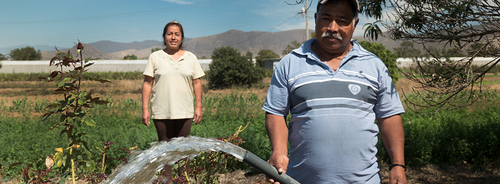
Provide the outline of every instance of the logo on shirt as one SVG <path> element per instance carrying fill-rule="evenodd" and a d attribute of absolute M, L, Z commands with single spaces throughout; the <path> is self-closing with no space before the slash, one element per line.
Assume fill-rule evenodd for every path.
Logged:
<path fill-rule="evenodd" d="M 357 95 L 361 90 L 361 87 L 359 85 L 353 84 L 349 84 L 348 86 L 349 90 L 353 95 Z"/>

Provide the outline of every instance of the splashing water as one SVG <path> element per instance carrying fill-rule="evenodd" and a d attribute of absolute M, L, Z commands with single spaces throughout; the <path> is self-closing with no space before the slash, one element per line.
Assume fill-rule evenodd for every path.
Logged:
<path fill-rule="evenodd" d="M 246 150 L 230 143 L 214 139 L 215 138 L 204 138 L 193 136 L 181 137 L 175 138 L 168 142 L 165 141 L 153 143 L 151 148 L 140 152 L 132 156 L 132 157 L 127 164 L 119 167 L 108 177 L 109 178 L 101 183 L 106 184 L 131 183 L 153 183 L 155 173 L 161 170 L 166 164 L 173 165 L 180 160 L 188 157 L 191 159 L 197 156 L 202 151 L 222 151 L 232 155 L 241 161 L 245 158 Z"/>

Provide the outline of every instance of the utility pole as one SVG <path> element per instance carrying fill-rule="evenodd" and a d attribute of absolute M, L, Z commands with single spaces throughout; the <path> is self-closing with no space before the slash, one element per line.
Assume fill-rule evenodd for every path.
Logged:
<path fill-rule="evenodd" d="M 308 26 L 308 12 L 309 8 L 308 5 L 309 7 L 309 3 L 308 1 L 310 0 L 306 0 L 306 5 L 305 3 L 306 7 L 305 10 L 306 26 L 306 41 L 310 39 L 310 36 Z"/>

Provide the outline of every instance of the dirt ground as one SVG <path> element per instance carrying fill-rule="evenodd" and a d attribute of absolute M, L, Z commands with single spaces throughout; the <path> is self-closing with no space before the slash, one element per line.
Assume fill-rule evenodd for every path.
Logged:
<path fill-rule="evenodd" d="M 445 166 L 427 165 L 419 167 L 412 167 L 407 170 L 408 183 L 421 184 L 439 184 L 443 183 L 450 184 L 468 184 L 473 183 L 500 184 L 500 163 L 488 165 L 476 166 L 465 163 L 461 163 L 453 166 Z M 2 102 L 4 107 L 12 106 L 13 102 L 25 98 L 29 102 L 36 102 L 42 100 L 53 102 L 57 99 L 61 99 L 59 95 L 44 95 L 45 92 L 53 90 L 53 83 L 47 84 L 43 82 L 0 82 L 0 102 Z M 120 100 L 131 99 L 140 101 L 141 97 L 142 80 L 121 80 L 119 81 L 112 81 L 112 83 L 101 84 L 96 82 L 86 82 L 84 90 L 94 90 L 98 96 L 106 98 L 105 94 L 110 94 L 113 100 Z M 253 173 L 247 173 L 244 171 L 238 170 L 232 173 L 220 175 L 219 181 L 224 184 L 244 184 L 267 183 L 263 174 Z M 399 92 L 409 92 L 417 84 L 404 78 L 398 81 L 395 85 Z M 238 93 L 256 94 L 262 99 L 266 97 L 267 88 L 261 89 L 237 89 Z M 231 89 L 221 90 L 212 90 L 204 89 L 204 95 L 225 94 L 229 94 L 235 91 Z M 388 183 L 388 168 L 382 164 L 381 169 L 381 176 L 384 183 Z M 496 89 L 500 92 L 500 84 L 491 84 L 483 86 L 489 89 Z M 500 77 L 487 77 L 484 81 L 500 81 Z M 13 112 L 3 112 L 7 115 L 12 116 L 21 116 Z M 270 78 L 265 78 L 262 83 L 270 84 Z M 5 184 L 19 183 L 15 181 L 10 181 Z M 82 180 L 77 183 L 85 183 Z M 206 84 L 204 80 L 201 83 Z M 40 115 L 35 113 L 32 115 Z"/>

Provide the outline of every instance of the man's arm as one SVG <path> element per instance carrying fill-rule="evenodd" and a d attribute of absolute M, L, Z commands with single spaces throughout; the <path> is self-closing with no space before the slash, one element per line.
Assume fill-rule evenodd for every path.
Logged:
<path fill-rule="evenodd" d="M 382 139 L 391 160 L 392 164 L 398 164 L 405 165 L 404 158 L 404 131 L 402 123 L 401 116 L 399 115 L 395 115 L 390 117 L 384 118 L 380 118 L 378 119 L 380 126 Z M 405 168 L 398 166 L 394 166 L 390 172 L 390 184 L 406 184 L 407 182 L 405 172 Z"/>
<path fill-rule="evenodd" d="M 272 165 L 277 168 L 279 173 L 286 173 L 287 168 L 289 160 L 288 157 L 288 129 L 286 123 L 285 117 L 268 113 L 266 111 L 266 116 L 265 121 L 267 133 L 271 143 L 272 149 L 272 153 L 271 157 L 268 162 Z M 274 182 L 271 178 L 269 181 Z"/>

